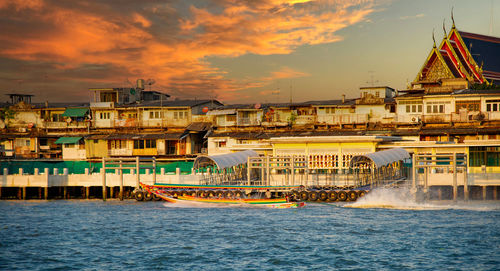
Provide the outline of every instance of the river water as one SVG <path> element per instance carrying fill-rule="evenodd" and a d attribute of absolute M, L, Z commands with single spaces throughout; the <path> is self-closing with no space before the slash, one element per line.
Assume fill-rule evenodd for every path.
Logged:
<path fill-rule="evenodd" d="M 405 193 L 381 190 L 372 192 L 354 204 L 339 203 L 309 204 L 303 209 L 271 209 L 238 207 L 186 206 L 161 202 L 144 202 L 108 200 L 32 201 L 0 201 L 0 270 L 500 270 L 500 202 L 487 201 L 418 203 L 404 197 Z"/>

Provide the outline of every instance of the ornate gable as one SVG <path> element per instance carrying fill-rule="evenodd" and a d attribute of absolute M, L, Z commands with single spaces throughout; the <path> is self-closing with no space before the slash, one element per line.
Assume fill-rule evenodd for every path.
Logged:
<path fill-rule="evenodd" d="M 440 53 L 438 53 L 437 49 L 434 47 L 428 57 L 420 71 L 417 76 L 414 83 L 425 82 L 437 82 L 441 79 L 446 78 L 454 78 L 454 75 L 443 58 Z"/>

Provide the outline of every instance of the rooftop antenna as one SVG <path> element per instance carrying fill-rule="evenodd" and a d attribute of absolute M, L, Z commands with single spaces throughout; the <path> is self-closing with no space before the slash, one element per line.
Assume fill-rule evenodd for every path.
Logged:
<path fill-rule="evenodd" d="M 279 82 L 277 82 L 277 88 L 276 90 L 272 92 L 272 94 L 276 94 L 277 95 L 277 99 L 276 103 L 279 103 L 279 95 L 280 93 Z"/>
<path fill-rule="evenodd" d="M 149 85 L 149 91 L 151 91 L 151 85 L 153 85 L 156 81 L 153 79 L 147 79 L 146 84 Z"/>
<path fill-rule="evenodd" d="M 293 102 L 293 97 L 292 86 L 292 82 L 290 79 L 290 104 L 294 103 Z"/>
<path fill-rule="evenodd" d="M 374 73 L 376 72 L 372 71 L 368 71 L 368 72 L 370 75 L 370 81 L 365 82 L 368 84 L 370 84 L 371 87 L 373 87 L 376 85 L 374 84 L 379 82 L 378 80 L 374 80 Z"/>

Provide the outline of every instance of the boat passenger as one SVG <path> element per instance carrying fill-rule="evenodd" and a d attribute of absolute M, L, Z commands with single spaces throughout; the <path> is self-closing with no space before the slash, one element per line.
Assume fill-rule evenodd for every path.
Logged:
<path fill-rule="evenodd" d="M 265 193 L 265 195 L 267 199 L 271 199 L 272 195 L 269 189 L 267 189 Z"/>

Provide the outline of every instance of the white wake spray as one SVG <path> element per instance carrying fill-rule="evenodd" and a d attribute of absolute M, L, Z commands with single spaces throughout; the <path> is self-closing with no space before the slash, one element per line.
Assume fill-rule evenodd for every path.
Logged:
<path fill-rule="evenodd" d="M 390 209 L 413 210 L 433 210 L 456 209 L 479 211 L 483 211 L 500 210 L 500 202 L 496 201 L 466 201 L 468 202 L 460 201 L 456 202 L 450 201 L 417 201 L 414 195 L 411 193 L 409 188 L 378 188 L 371 191 L 363 197 L 352 203 L 345 204 L 344 207 L 357 208 L 383 208 Z"/>

